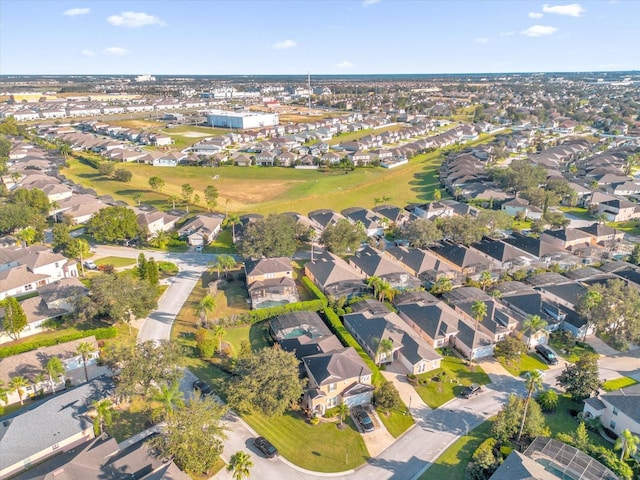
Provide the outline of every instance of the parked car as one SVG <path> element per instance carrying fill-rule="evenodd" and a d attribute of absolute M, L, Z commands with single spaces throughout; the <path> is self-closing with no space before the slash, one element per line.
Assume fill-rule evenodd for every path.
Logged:
<path fill-rule="evenodd" d="M 256 447 L 268 458 L 272 458 L 278 455 L 277 449 L 267 440 L 263 437 L 257 437 L 253 442 Z"/>
<path fill-rule="evenodd" d="M 202 244 L 195 246 L 195 251 L 198 252 L 202 252 L 203 250 L 203 246 Z"/>
<path fill-rule="evenodd" d="M 213 394 L 211 387 L 206 383 L 205 382 L 200 380 L 197 380 L 193 382 L 193 390 L 199 392 L 201 396 L 209 396 Z"/>
<path fill-rule="evenodd" d="M 359 405 L 353 407 L 352 413 L 357 422 L 359 423 L 363 430 L 363 431 L 367 433 L 372 432 L 376 429 L 369 415 L 363 407 Z"/>
<path fill-rule="evenodd" d="M 85 260 L 84 263 L 84 268 L 91 270 L 95 270 L 98 268 L 94 261 L 90 260 Z"/>
<path fill-rule="evenodd" d="M 558 365 L 558 360 L 555 354 L 548 346 L 541 344 L 535 346 L 535 351 L 550 365 Z"/>
<path fill-rule="evenodd" d="M 467 386 L 462 390 L 461 394 L 464 398 L 468 399 L 480 393 L 482 390 L 481 386 L 477 384 L 472 384 L 468 386 Z"/>

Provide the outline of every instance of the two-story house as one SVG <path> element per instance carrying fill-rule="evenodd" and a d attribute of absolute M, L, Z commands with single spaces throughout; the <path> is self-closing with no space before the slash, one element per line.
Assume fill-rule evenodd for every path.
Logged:
<path fill-rule="evenodd" d="M 245 260 L 245 271 L 248 290 L 251 301 L 252 309 L 263 308 L 279 305 L 298 302 L 299 298 L 295 283 L 293 276 L 293 267 L 289 258 L 283 257 L 276 257 L 257 260 Z"/>

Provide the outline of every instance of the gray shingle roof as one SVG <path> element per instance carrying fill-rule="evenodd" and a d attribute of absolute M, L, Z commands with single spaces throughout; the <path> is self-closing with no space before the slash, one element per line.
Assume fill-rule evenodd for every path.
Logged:
<path fill-rule="evenodd" d="M 356 378 L 367 375 L 371 375 L 371 371 L 361 358 L 353 347 L 348 347 L 341 351 L 337 351 L 308 356 L 303 358 L 303 362 L 313 377 L 319 385 L 323 385 L 337 382 L 343 380 Z"/>

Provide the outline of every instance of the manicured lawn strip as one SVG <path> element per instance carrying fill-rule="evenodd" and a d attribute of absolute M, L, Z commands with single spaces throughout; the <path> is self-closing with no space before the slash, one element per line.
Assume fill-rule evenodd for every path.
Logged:
<path fill-rule="evenodd" d="M 467 435 L 460 438 L 456 441 L 444 452 L 438 458 L 419 478 L 420 480 L 465 479 L 467 465 L 470 461 L 473 454 L 480 444 L 489 437 L 493 421 L 488 420 L 477 427 Z"/>
<path fill-rule="evenodd" d="M 560 337 L 556 335 L 552 335 L 549 340 L 549 344 L 556 353 L 567 361 L 573 363 L 575 363 L 584 353 L 588 353 L 594 352 L 593 348 L 588 344 L 580 342 L 575 342 L 575 344 L 569 348 L 565 344 Z"/>
<path fill-rule="evenodd" d="M 423 401 L 430 407 L 435 409 L 441 406 L 450 400 L 459 395 L 464 387 L 473 383 L 484 385 L 490 383 L 490 379 L 481 367 L 476 365 L 473 367 L 475 371 L 471 371 L 464 361 L 454 356 L 444 356 L 441 363 L 441 368 L 422 374 L 417 375 L 418 379 L 427 380 L 427 384 L 420 384 L 414 387 L 416 391 Z M 443 372 L 445 372 L 445 376 L 437 381 L 433 379 L 437 377 Z"/>
<path fill-rule="evenodd" d="M 501 358 L 498 359 L 503 367 L 514 376 L 518 377 L 528 371 L 539 370 L 548 370 L 548 365 L 538 358 L 536 354 L 532 353 L 527 353 L 529 354 L 522 353 L 521 358 L 519 362 L 508 363 Z"/>
<path fill-rule="evenodd" d="M 623 377 L 611 380 L 604 382 L 603 389 L 606 391 L 612 391 L 627 387 L 638 383 L 638 381 L 634 379 L 629 377 L 623 376 Z"/>
<path fill-rule="evenodd" d="M 389 432 L 394 438 L 397 438 L 415 423 L 411 415 L 407 415 L 404 411 L 396 410 L 392 411 L 388 418 L 386 414 L 379 410 L 377 410 L 378 416 Z"/>
<path fill-rule="evenodd" d="M 327 472 L 339 472 L 354 468 L 364 463 L 369 456 L 363 440 L 349 417 L 347 421 L 348 427 L 341 431 L 337 427 L 337 423 L 327 423 L 323 422 L 315 426 L 309 424 L 297 413 L 289 412 L 282 416 L 274 417 L 268 417 L 258 414 L 246 415 L 242 418 L 254 429 L 274 444 L 282 456 L 300 467 L 314 471 Z"/>
<path fill-rule="evenodd" d="M 157 262 L 158 268 L 161 274 L 161 278 L 165 278 L 177 275 L 179 272 L 177 265 L 171 262 L 161 261 L 162 262 Z"/>
<path fill-rule="evenodd" d="M 102 258 L 95 261 L 95 264 L 99 266 L 104 265 L 111 265 L 116 268 L 129 266 L 134 265 L 137 263 L 136 259 L 127 258 L 123 257 L 112 256 L 108 256 Z"/>

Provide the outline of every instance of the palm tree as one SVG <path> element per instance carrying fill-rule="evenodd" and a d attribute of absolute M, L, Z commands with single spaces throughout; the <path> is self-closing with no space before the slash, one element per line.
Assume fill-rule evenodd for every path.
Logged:
<path fill-rule="evenodd" d="M 525 377 L 525 383 L 527 390 L 527 395 L 525 399 L 524 409 L 523 416 L 519 433 L 516 441 L 520 441 L 523 432 L 527 414 L 528 406 L 534 391 L 536 391 L 543 388 L 543 375 L 542 371 L 538 370 L 533 370 L 535 371 L 526 372 Z"/>
<path fill-rule="evenodd" d="M 63 157 L 65 161 L 67 160 L 69 156 L 72 151 L 70 146 L 66 143 L 62 143 L 59 148 L 59 152 Z"/>
<path fill-rule="evenodd" d="M 168 199 L 171 203 L 172 201 L 172 209 L 175 210 L 176 206 L 176 202 L 177 202 L 179 198 L 175 195 L 172 195 L 168 197 Z"/>
<path fill-rule="evenodd" d="M 233 472 L 233 480 L 243 480 L 249 478 L 250 474 L 250 468 L 254 466 L 248 453 L 241 451 L 239 451 L 230 457 L 230 462 L 227 468 L 228 470 Z"/>
<path fill-rule="evenodd" d="M 90 381 L 89 380 L 87 366 L 87 360 L 89 359 L 89 355 L 94 352 L 94 348 L 92 344 L 88 342 L 82 342 L 77 346 L 76 351 L 82 358 L 86 382 Z"/>
<path fill-rule="evenodd" d="M 490 286 L 493 280 L 490 272 L 485 270 L 482 273 L 479 280 L 483 291 L 486 291 L 487 287 Z"/>
<path fill-rule="evenodd" d="M 395 288 L 393 288 L 389 282 L 382 280 L 380 286 L 379 285 L 378 300 L 383 303 L 385 299 L 391 301 L 395 296 L 396 292 Z"/>
<path fill-rule="evenodd" d="M 393 340 L 390 338 L 380 340 L 375 338 L 373 342 L 377 344 L 377 348 L 376 355 L 378 359 L 378 364 L 382 364 L 382 358 L 387 358 L 387 355 L 393 351 L 394 345 Z"/>
<path fill-rule="evenodd" d="M 237 263 L 234 257 L 230 255 L 222 254 L 217 257 L 215 261 L 224 271 L 225 275 L 227 274 L 229 269 L 235 267 Z"/>
<path fill-rule="evenodd" d="M 376 276 L 372 276 L 367 279 L 367 287 L 371 288 L 373 291 L 375 297 L 377 298 L 383 281 L 382 279 Z"/>
<path fill-rule="evenodd" d="M 180 389 L 180 386 L 178 382 L 174 382 L 171 386 L 161 385 L 159 390 L 155 392 L 152 398 L 155 401 L 161 403 L 161 412 L 156 411 L 154 415 L 162 417 L 168 417 L 172 415 L 176 407 L 180 407 L 184 404 L 183 399 L 183 394 Z"/>
<path fill-rule="evenodd" d="M 16 391 L 19 397 L 20 403 L 22 407 L 24 404 L 24 400 L 25 388 L 29 386 L 29 381 L 25 377 L 21 376 L 17 376 L 10 379 L 9 385 L 9 391 Z"/>
<path fill-rule="evenodd" d="M 348 404 L 344 403 L 344 399 L 341 404 L 338 407 L 338 411 L 340 418 L 340 427 L 341 429 L 344 425 L 344 420 L 348 414 L 349 412 L 349 408 Z"/>
<path fill-rule="evenodd" d="M 477 334 L 479 324 L 486 316 L 488 311 L 487 304 L 484 302 L 478 300 L 473 302 L 471 309 L 472 314 L 475 320 L 475 324 L 474 335 L 472 342 L 471 349 L 470 358 L 473 359 L 474 352 Z"/>
<path fill-rule="evenodd" d="M 102 400 L 93 402 L 92 406 L 95 410 L 94 428 L 94 432 L 96 436 L 100 435 L 104 430 L 105 425 L 109 427 L 113 424 L 112 406 L 112 402 L 108 399 L 104 399 Z"/>
<path fill-rule="evenodd" d="M 60 208 L 60 206 L 58 202 L 54 200 L 50 202 L 50 215 L 53 217 L 54 223 L 57 223 L 57 219 L 56 210 Z"/>
<path fill-rule="evenodd" d="M 226 333 L 226 332 L 223 326 L 218 324 L 213 327 L 213 334 L 218 340 L 219 346 L 218 351 L 219 355 L 222 351 L 222 339 Z"/>
<path fill-rule="evenodd" d="M 208 323 L 208 314 L 212 313 L 215 309 L 215 299 L 210 294 L 206 294 L 201 300 L 198 304 L 197 308 L 197 312 L 200 318 L 204 318 L 204 324 Z"/>
<path fill-rule="evenodd" d="M 65 369 L 63 364 L 59 357 L 52 356 L 46 363 L 45 370 L 49 377 L 52 393 L 55 394 L 55 386 L 56 382 L 54 380 L 65 373 Z"/>
<path fill-rule="evenodd" d="M 523 324 L 524 329 L 528 331 L 528 339 L 527 346 L 529 350 L 531 347 L 531 341 L 532 337 L 547 326 L 547 322 L 538 315 L 527 315 L 527 316 Z"/>
<path fill-rule="evenodd" d="M 235 243 L 235 225 L 239 224 L 240 222 L 239 216 L 236 214 L 229 214 L 226 219 L 226 223 L 227 225 L 231 225 L 232 231 L 232 242 Z"/>
<path fill-rule="evenodd" d="M 626 459 L 630 456 L 634 456 L 637 451 L 638 445 L 640 442 L 640 438 L 637 436 L 632 434 L 629 429 L 625 429 L 618 438 L 614 446 L 614 449 L 621 449 L 620 460 Z"/>
<path fill-rule="evenodd" d="M 596 290 L 589 290 L 585 295 L 581 303 L 584 308 L 585 312 L 585 316 L 587 321 L 584 327 L 583 343 L 586 340 L 587 333 L 594 319 L 594 310 L 601 304 L 603 299 L 601 293 Z"/>

